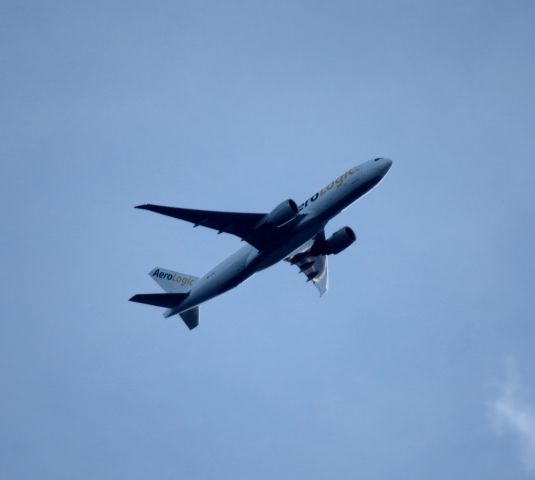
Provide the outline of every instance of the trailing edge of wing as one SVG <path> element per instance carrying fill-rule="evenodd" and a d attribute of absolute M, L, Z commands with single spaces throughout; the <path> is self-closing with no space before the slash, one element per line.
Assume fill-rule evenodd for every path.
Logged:
<path fill-rule="evenodd" d="M 229 212 L 211 211 L 190 209 L 162 206 L 150 204 L 135 206 L 135 208 L 147 210 L 182 220 L 192 223 L 196 226 L 201 226 L 217 230 L 219 234 L 223 232 L 235 235 L 247 241 L 256 247 L 255 236 L 256 228 L 260 223 L 266 214 L 262 213 L 249 213 Z"/>
<path fill-rule="evenodd" d="M 155 294 L 139 294 L 135 295 L 129 299 L 130 301 L 156 306 L 170 308 L 174 307 L 178 305 L 187 297 L 189 293 L 157 293 Z"/>
<path fill-rule="evenodd" d="M 321 296 L 328 291 L 328 257 L 321 253 L 321 247 L 326 238 L 323 231 L 313 239 L 303 245 L 284 259 L 292 264 L 297 266 L 300 270 L 307 277 L 307 281 L 311 281 L 318 290 Z"/>

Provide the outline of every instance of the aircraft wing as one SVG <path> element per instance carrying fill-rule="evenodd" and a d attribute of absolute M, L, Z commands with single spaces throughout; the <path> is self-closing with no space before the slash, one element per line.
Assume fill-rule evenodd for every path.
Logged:
<path fill-rule="evenodd" d="M 321 297 L 328 289 L 328 261 L 327 256 L 320 253 L 320 247 L 325 240 L 325 235 L 323 231 L 284 259 L 299 268 L 300 272 L 304 273 L 307 278 L 307 282 L 311 281 L 318 290 Z"/>
<path fill-rule="evenodd" d="M 259 235 L 261 228 L 257 228 L 266 214 L 264 213 L 248 213 L 226 212 L 199 210 L 171 207 L 149 204 L 145 204 L 134 207 L 136 208 L 143 209 L 180 219 L 194 224 L 194 227 L 201 226 L 216 230 L 220 233 L 227 233 L 235 235 L 246 241 L 257 248 L 262 248 L 265 244 L 265 239 L 264 235 Z"/>

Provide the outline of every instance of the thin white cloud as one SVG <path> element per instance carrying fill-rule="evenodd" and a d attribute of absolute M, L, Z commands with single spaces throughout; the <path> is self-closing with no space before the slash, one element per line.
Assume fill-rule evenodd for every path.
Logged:
<path fill-rule="evenodd" d="M 526 404 L 521 398 L 521 380 L 514 361 L 511 358 L 507 363 L 507 374 L 505 380 L 501 386 L 499 396 L 491 403 L 491 418 L 496 429 L 501 434 L 513 434 L 517 439 L 522 451 L 523 461 L 525 466 L 528 471 L 535 471 L 535 409 L 531 406 Z"/>

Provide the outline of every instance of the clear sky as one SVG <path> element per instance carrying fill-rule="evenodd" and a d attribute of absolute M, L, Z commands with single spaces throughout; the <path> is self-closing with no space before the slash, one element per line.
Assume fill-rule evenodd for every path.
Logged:
<path fill-rule="evenodd" d="M 525 479 L 535 478 L 535 187 L 535 4 L 532 0 L 452 1 L 109 1 L 81 2 L 4 0 L 0 4 L 0 199 L 3 213 L 0 240 L 2 261 L 0 327 L 0 477 L 7 479 L 355 479 L 450 479 L 454 478 Z M 133 294 L 159 291 L 146 273 L 155 266 L 201 275 L 240 246 L 239 240 L 131 207 L 146 202 L 194 208 L 264 212 L 290 196 L 299 203 L 350 167 L 377 156 L 390 156 L 395 163 L 381 184 L 328 225 L 327 234 L 347 224 L 358 233 L 357 243 L 331 260 L 331 290 L 322 298 L 289 264 L 278 265 L 201 307 L 201 327 L 190 333 L 178 317 L 164 319 L 159 309 L 126 301 Z"/>

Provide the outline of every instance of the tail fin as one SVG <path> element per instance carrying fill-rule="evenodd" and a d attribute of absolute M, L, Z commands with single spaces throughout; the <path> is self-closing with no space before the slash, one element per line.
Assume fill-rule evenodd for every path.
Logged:
<path fill-rule="evenodd" d="M 158 285 L 168 293 L 148 294 L 137 294 L 130 298 L 130 301 L 168 308 L 164 314 L 165 318 L 178 313 L 190 330 L 198 326 L 199 322 L 199 307 L 197 306 L 180 313 L 180 305 L 188 296 L 193 285 L 198 279 L 198 277 L 157 267 L 148 273 Z"/>
<path fill-rule="evenodd" d="M 198 279 L 198 277 L 187 274 L 176 272 L 158 267 L 156 267 L 148 273 L 160 287 L 167 292 L 174 293 L 187 293 Z"/>

